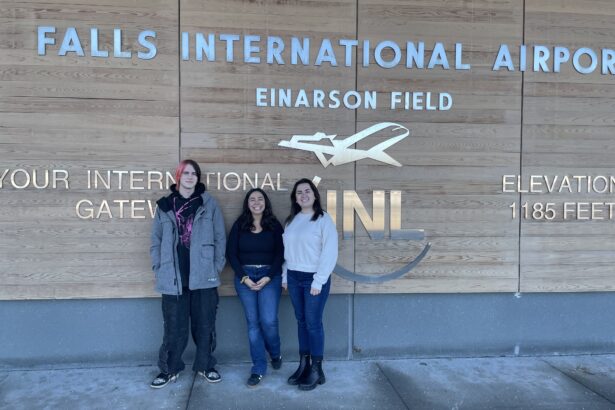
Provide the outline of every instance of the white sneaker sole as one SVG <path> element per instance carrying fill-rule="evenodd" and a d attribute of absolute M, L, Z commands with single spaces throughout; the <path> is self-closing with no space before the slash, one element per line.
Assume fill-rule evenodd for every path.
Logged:
<path fill-rule="evenodd" d="M 177 381 L 178 377 L 178 375 L 175 375 L 171 377 L 166 383 L 159 385 L 150 384 L 150 387 L 154 389 L 160 389 L 165 387 L 171 383 L 173 383 Z"/>
<path fill-rule="evenodd" d="M 221 378 L 217 379 L 211 379 L 206 376 L 205 372 L 198 372 L 198 374 L 204 378 L 207 382 L 212 383 L 218 383 L 222 381 L 222 379 Z"/>

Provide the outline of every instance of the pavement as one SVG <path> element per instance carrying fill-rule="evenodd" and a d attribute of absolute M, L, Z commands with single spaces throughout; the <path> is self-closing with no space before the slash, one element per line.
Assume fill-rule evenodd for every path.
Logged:
<path fill-rule="evenodd" d="M 271 370 L 256 389 L 245 386 L 250 367 L 248 363 L 220 364 L 218 368 L 223 379 L 220 383 L 211 384 L 187 370 L 181 373 L 178 381 L 158 390 L 151 389 L 148 384 L 159 371 L 154 365 L 81 365 L 16 368 L 0 367 L 0 409 L 7 409 L 294 409 L 551 409 L 555 410 L 578 409 L 615 409 L 615 355 L 581 355 L 573 356 L 468 358 L 437 358 L 357 361 L 327 361 L 322 364 L 328 381 L 309 393 L 286 384 L 286 380 L 298 363 L 285 361 L 280 371 Z"/>

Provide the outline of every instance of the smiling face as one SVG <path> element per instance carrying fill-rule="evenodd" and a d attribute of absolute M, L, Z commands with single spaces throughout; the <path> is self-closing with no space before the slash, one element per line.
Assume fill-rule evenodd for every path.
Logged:
<path fill-rule="evenodd" d="M 297 186 L 295 195 L 295 199 L 297 203 L 301 208 L 301 212 L 309 213 L 313 212 L 313 205 L 315 201 L 315 196 L 313 191 L 308 183 L 302 183 Z"/>
<path fill-rule="evenodd" d="M 266 202 L 264 197 L 262 193 L 257 191 L 253 191 L 250 195 L 248 199 L 248 207 L 253 216 L 262 215 L 264 211 L 266 206 Z"/>
<path fill-rule="evenodd" d="M 179 183 L 181 187 L 185 189 L 190 190 L 194 189 L 198 181 L 197 172 L 191 164 L 187 164 L 181 174 Z"/>

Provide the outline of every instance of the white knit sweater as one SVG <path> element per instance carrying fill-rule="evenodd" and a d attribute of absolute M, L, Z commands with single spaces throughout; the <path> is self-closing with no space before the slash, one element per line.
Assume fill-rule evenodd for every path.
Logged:
<path fill-rule="evenodd" d="M 313 214 L 298 213 L 286 227 L 283 235 L 285 264 L 283 271 L 283 284 L 287 281 L 286 273 L 287 269 L 315 273 L 311 287 L 320 290 L 329 278 L 336 264 L 338 255 L 338 233 L 331 217 L 326 213 L 315 221 L 311 221 Z"/>

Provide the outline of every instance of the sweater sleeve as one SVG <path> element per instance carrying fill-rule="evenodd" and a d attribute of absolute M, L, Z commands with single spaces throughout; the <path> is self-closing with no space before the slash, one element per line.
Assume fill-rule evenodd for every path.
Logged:
<path fill-rule="evenodd" d="M 317 272 L 315 273 L 311 287 L 315 289 L 321 290 L 322 286 L 326 283 L 334 269 L 337 262 L 338 254 L 338 234 L 335 226 L 329 214 L 325 213 L 321 218 L 321 230 L 322 234 L 321 251 Z"/>
<path fill-rule="evenodd" d="M 237 220 L 233 225 L 228 237 L 226 253 L 228 259 L 237 277 L 240 278 L 244 275 L 239 258 L 239 225 Z"/>
<path fill-rule="evenodd" d="M 282 271 L 282 275 L 281 273 L 282 279 L 282 284 L 285 285 L 287 284 L 287 260 L 286 262 L 285 254 L 283 254 L 284 258 L 283 257 Z M 282 231 L 284 234 L 288 228 L 288 224 L 285 224 L 283 229 Z M 282 236 L 283 245 L 284 243 L 284 236 Z M 285 248 L 284 251 L 285 253 Z"/>
<path fill-rule="evenodd" d="M 270 272 L 267 276 L 271 278 L 275 276 L 281 275 L 282 270 L 282 266 L 284 259 L 284 248 L 282 234 L 283 233 L 281 225 L 277 222 L 275 229 L 273 230 L 274 242 L 274 257 L 271 266 Z"/>

